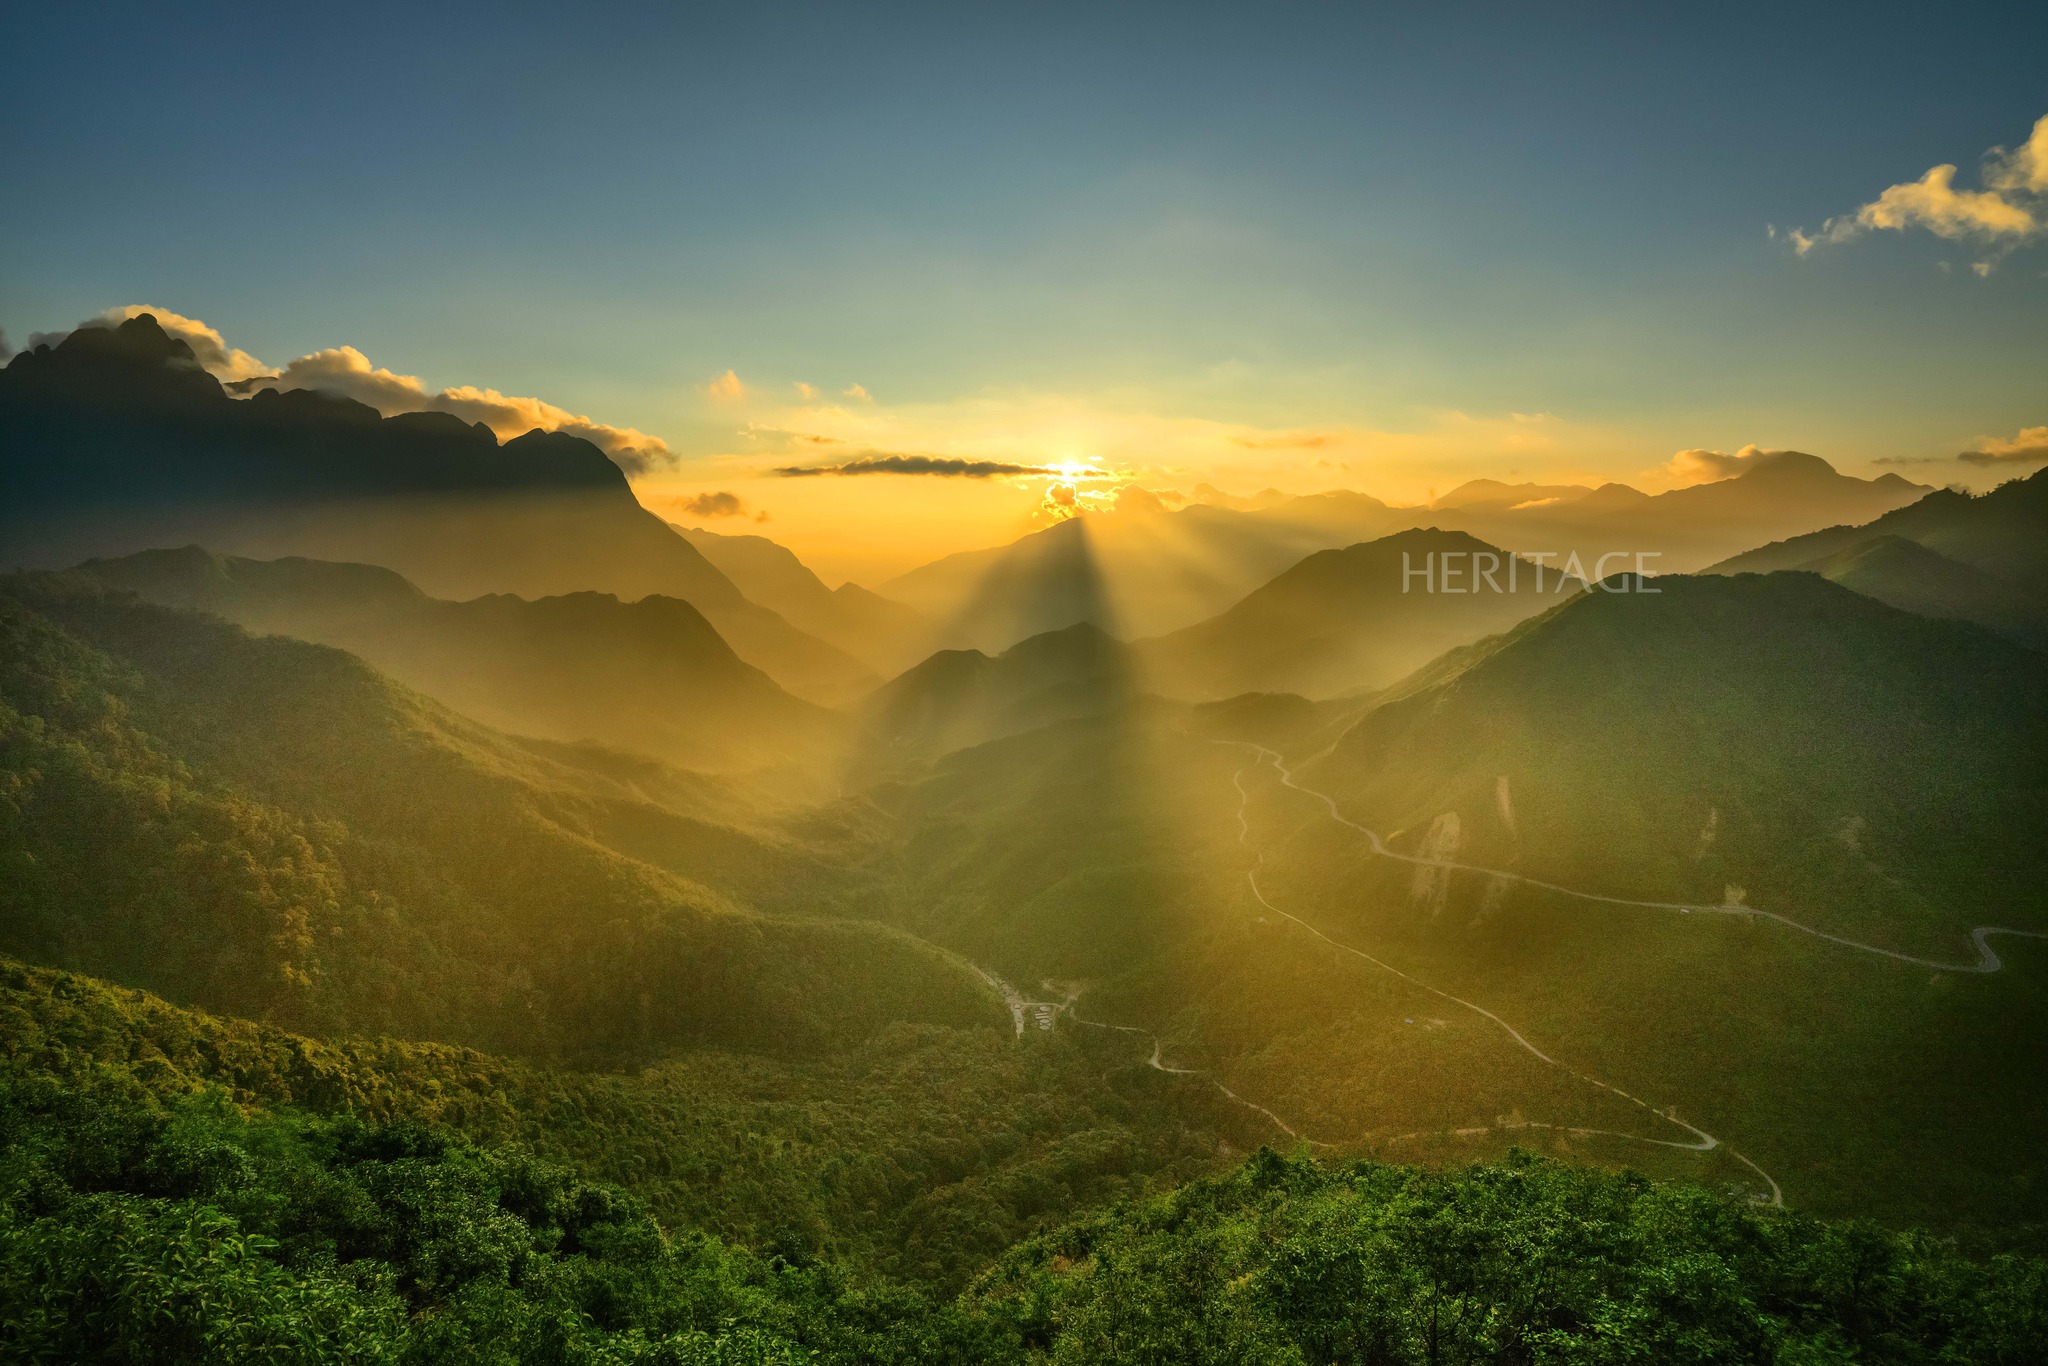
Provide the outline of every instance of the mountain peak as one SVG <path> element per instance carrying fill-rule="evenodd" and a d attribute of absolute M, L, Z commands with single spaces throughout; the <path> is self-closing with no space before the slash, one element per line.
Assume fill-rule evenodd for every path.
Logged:
<path fill-rule="evenodd" d="M 1751 466 L 1741 474 L 1738 478 L 1774 480 L 1831 478 L 1842 477 L 1826 459 L 1805 452 L 1786 450 L 1759 455 Z"/>

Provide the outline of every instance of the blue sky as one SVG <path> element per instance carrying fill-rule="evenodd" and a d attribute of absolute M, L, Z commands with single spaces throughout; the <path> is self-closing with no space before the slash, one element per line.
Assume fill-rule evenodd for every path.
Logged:
<path fill-rule="evenodd" d="M 881 414 L 843 437 L 992 453 L 1054 409 L 1075 458 L 1136 466 L 1173 425 L 1437 435 L 1378 462 L 1368 441 L 1341 476 L 1274 453 L 1272 483 L 1348 483 L 1391 495 L 1472 473 L 1649 471 L 1681 447 L 1800 446 L 1867 474 L 1874 459 L 1949 458 L 1963 445 L 2048 422 L 2048 249 L 2030 240 L 1979 279 L 1972 247 L 1922 231 L 1877 231 L 1800 255 L 1765 226 L 1811 230 L 1946 162 L 1970 185 L 1987 148 L 2020 144 L 2048 107 L 2048 7 L 1232 6 L 322 8 L 11 6 L 4 21 L 0 323 L 14 342 L 118 304 L 153 303 L 202 320 L 272 363 L 343 343 L 427 385 L 483 384 L 659 435 L 681 456 L 675 486 L 742 478 L 803 420 L 794 385 L 865 389 Z M 1551 423 L 1542 450 L 1503 444 L 1517 413 Z M 730 369 L 746 397 L 722 403 L 704 387 Z M 1161 478 L 1200 472 L 1186 454 L 1160 456 Z M 1256 484 L 1258 469 L 1201 467 Z M 1930 464 L 1927 482 L 1973 473 Z"/>

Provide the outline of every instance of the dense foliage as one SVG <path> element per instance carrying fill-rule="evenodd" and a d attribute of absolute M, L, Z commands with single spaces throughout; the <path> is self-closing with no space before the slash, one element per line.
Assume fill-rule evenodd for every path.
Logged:
<path fill-rule="evenodd" d="M 374 1361 L 769 1363 L 792 1362 L 1721 1362 L 2016 1363 L 2036 1361 L 2048 1337 L 2048 1263 L 2011 1257 L 1975 1264 L 1932 1240 L 1758 1210 L 1701 1192 L 1527 1159 L 1440 1175 L 1367 1163 L 1327 1166 L 1262 1150 L 1232 1175 L 1117 1207 L 1023 1243 L 957 1300 L 867 1276 L 844 1264 L 752 1250 L 658 1222 L 639 1198 L 517 1144 L 470 1143 L 448 1126 L 238 1104 L 219 1086 L 161 1093 L 161 1059 L 87 1060 L 49 1036 L 0 1065 L 0 1342 L 9 1360 L 132 1363 Z"/>

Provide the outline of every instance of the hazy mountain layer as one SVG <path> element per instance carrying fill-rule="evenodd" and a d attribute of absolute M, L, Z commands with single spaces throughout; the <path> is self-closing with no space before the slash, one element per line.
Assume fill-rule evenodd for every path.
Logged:
<path fill-rule="evenodd" d="M 2023 479 L 2014 479 L 1981 496 L 1945 488 L 1865 524 L 1835 526 L 1756 548 L 1713 565 L 1707 573 L 1763 572 L 1804 567 L 1883 536 L 1903 538 L 1995 578 L 2024 594 L 2038 606 L 2048 603 L 2048 469 Z"/>
<path fill-rule="evenodd" d="M 143 314 L 114 328 L 81 327 L 60 343 L 17 354 L 0 376 L 0 563 L 54 569 L 86 558 L 190 544 L 254 558 L 305 557 L 382 565 L 402 573 L 431 594 L 454 599 L 506 592 L 532 598 L 582 591 L 610 592 L 627 601 L 658 593 L 688 601 L 714 623 L 740 656 L 807 697 L 834 701 L 873 683 L 868 669 L 747 599 L 690 544 L 637 504 L 621 471 L 592 444 L 567 435 L 535 431 L 501 445 L 488 429 L 438 412 L 383 417 L 364 404 L 303 390 L 234 399 L 194 361 L 190 349 Z"/>
<path fill-rule="evenodd" d="M 298 559 L 257 561 L 190 548 L 87 562 L 77 573 L 159 604 L 213 613 L 256 632 L 283 634 L 348 650 L 394 678 L 487 725 L 521 734 L 568 741 L 593 741 L 698 768 L 753 769 L 818 760 L 838 729 L 835 717 L 786 693 L 766 675 L 741 661 L 691 604 L 655 594 L 628 604 L 609 594 L 581 593 L 532 601 L 500 594 L 458 603 L 429 598 L 395 572 L 374 567 Z"/>
<path fill-rule="evenodd" d="M 1210 699 L 1250 692 L 1287 692 L 1317 698 L 1387 686 L 1444 652 L 1514 625 L 1581 590 L 1583 583 L 1557 569 L 1525 562 L 1464 534 L 1433 529 L 1400 532 L 1376 541 L 1313 554 L 1214 619 L 1136 645 L 1148 687 L 1170 696 Z"/>
<path fill-rule="evenodd" d="M 897 672 L 931 649 L 932 623 L 913 610 L 849 581 L 831 590 L 789 550 L 765 536 L 728 534 L 677 525 L 673 528 L 698 549 L 752 600 L 776 611 L 797 626 L 829 642 L 881 672 Z"/>
<path fill-rule="evenodd" d="M 1791 451 L 1767 455 L 1735 477 L 1645 496 L 1624 485 L 1607 485 L 1584 496 L 1512 506 L 1470 506 L 1438 516 L 1436 524 L 1465 530 L 1487 541 L 1521 553 L 1577 554 L 1591 576 L 1600 555 L 1620 554 L 1605 573 L 1631 568 L 1636 552 L 1653 552 L 1659 557 L 1646 563 L 1651 573 L 1691 572 L 1745 547 L 1844 521 L 1861 521 L 1910 503 L 1930 490 L 1891 473 L 1867 481 L 1840 474 L 1819 457 Z"/>
<path fill-rule="evenodd" d="M 1891 474 L 1867 481 L 1841 475 L 1817 457 L 1788 451 L 1763 459 L 1737 477 L 1650 496 L 1618 483 L 1574 492 L 1574 486 L 1463 485 L 1436 507 L 1392 508 L 1363 494 L 1342 491 L 1296 498 L 1271 493 L 1227 507 L 1198 502 L 1171 512 L 1143 490 L 1127 489 L 1112 512 L 1084 514 L 1004 546 L 948 556 L 893 580 L 883 590 L 939 621 L 938 644 L 995 651 L 1030 636 L 1085 620 L 1126 639 L 1171 634 L 1215 616 L 1313 553 L 1370 541 L 1407 528 L 1456 530 L 1524 555 L 1551 555 L 1549 562 L 1585 579 L 1642 567 L 1652 572 L 1689 571 L 1756 543 L 1843 521 L 1868 518 L 1916 499 L 1928 490 Z"/>

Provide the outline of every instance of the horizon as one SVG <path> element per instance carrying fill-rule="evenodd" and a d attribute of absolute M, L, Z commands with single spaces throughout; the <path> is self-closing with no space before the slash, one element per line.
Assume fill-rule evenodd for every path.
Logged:
<path fill-rule="evenodd" d="M 1295 11 L 1259 24 L 1224 8 L 1042 11 L 1038 20 L 886 9 L 859 23 L 824 8 L 714 16 L 623 5 L 574 22 L 512 9 L 479 26 L 451 14 L 361 10 L 355 24 L 218 25 L 136 9 L 110 28 L 63 9 L 14 16 L 16 66 L 0 171 L 32 210 L 0 223 L 0 323 L 12 347 L 110 311 L 147 306 L 218 332 L 229 378 L 258 366 L 390 405 L 492 400 L 630 435 L 642 502 L 663 515 L 701 499 L 715 529 L 755 518 L 824 573 L 871 583 L 946 553 L 1005 542 L 1064 510 L 1047 485 L 1067 483 L 1082 505 L 1126 482 L 1162 492 L 1354 489 L 1409 506 L 1470 480 L 1681 487 L 1748 449 L 1811 451 L 1846 473 L 1982 489 L 2048 461 L 2039 361 L 2048 351 L 2048 111 L 2028 65 L 2048 22 L 2000 10 L 1931 28 L 1909 6 L 1797 17 L 1736 7 L 1680 17 L 1584 7 L 1561 14 Z M 68 97 L 82 63 L 97 74 L 96 99 Z M 853 463 L 859 477 L 776 473 Z"/>

